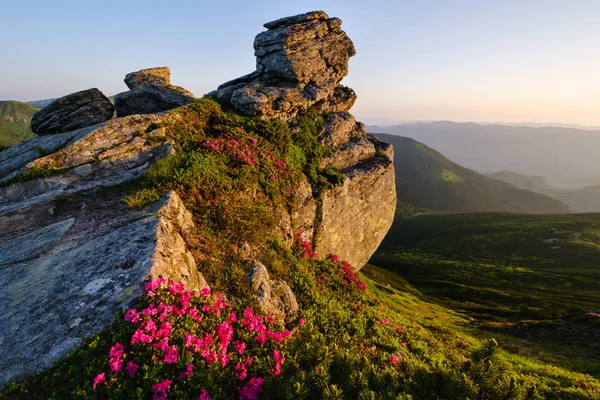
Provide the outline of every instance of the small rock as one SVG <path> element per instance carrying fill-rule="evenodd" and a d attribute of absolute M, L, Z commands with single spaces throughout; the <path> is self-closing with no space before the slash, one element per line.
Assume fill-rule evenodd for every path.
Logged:
<path fill-rule="evenodd" d="M 155 68 L 149 68 L 127 74 L 124 80 L 125 83 L 130 90 L 141 85 L 146 85 L 146 84 L 158 86 L 170 86 L 170 69 L 167 67 L 157 67 Z"/>
<path fill-rule="evenodd" d="M 47 135 L 71 131 L 101 123 L 106 121 L 112 118 L 114 111 L 114 107 L 106 96 L 96 88 L 93 88 L 68 95 L 54 101 L 49 105 L 36 113 L 31 120 L 31 128 L 33 132 L 39 135 Z"/>
<path fill-rule="evenodd" d="M 277 320 L 282 321 L 289 320 L 295 317 L 299 309 L 296 298 L 288 284 L 282 280 L 275 281 L 271 280 L 267 268 L 261 263 L 255 260 L 250 260 L 254 267 L 247 275 L 247 279 L 249 283 L 256 292 L 259 306 L 262 313 L 273 317 Z"/>

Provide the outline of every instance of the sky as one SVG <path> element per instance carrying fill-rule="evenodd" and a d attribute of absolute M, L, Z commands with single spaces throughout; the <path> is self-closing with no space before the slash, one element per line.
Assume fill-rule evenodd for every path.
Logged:
<path fill-rule="evenodd" d="M 504 122 L 553 122 L 600 126 L 600 0 L 409 0 L 381 1 L 325 0 L 321 1 L 213 0 L 132 1 L 0 0 L 0 100 L 36 100 L 57 97 L 96 86 L 108 96 L 127 90 L 123 80 L 126 73 L 154 66 L 170 66 L 173 84 L 184 87 L 200 97 L 222 83 L 255 70 L 252 41 L 263 29 L 262 24 L 273 19 L 319 9 L 343 20 L 342 27 L 354 42 L 358 54 L 350 60 L 350 72 L 343 83 L 357 91 L 358 100 L 351 112 L 364 122 L 385 124 L 398 121 L 433 120 Z"/>

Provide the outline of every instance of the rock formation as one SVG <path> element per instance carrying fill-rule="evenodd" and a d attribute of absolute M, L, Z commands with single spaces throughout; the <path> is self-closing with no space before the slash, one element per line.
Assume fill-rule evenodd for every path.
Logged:
<path fill-rule="evenodd" d="M 115 204 L 111 204 L 112 213 L 106 211 L 108 204 L 77 202 L 47 218 L 26 233 L 3 242 L 0 246 L 0 302 L 3 312 L 0 331 L 3 346 L 0 347 L 0 385 L 14 377 L 28 375 L 51 366 L 55 360 L 64 356 L 85 337 L 97 333 L 113 320 L 115 311 L 129 307 L 142 292 L 143 283 L 148 279 L 160 276 L 169 279 L 186 282 L 188 287 L 198 289 L 207 286 L 185 244 L 184 236 L 193 226 L 190 215 L 176 194 L 172 193 L 146 212 L 131 212 L 124 207 L 116 214 Z"/>
<path fill-rule="evenodd" d="M 185 122 L 177 112 L 162 112 L 189 102 L 194 97 L 183 89 L 171 86 L 168 68 L 155 68 L 128 74 L 125 80 L 131 90 L 116 97 L 118 118 L 109 120 L 113 113 L 107 99 L 96 90 L 72 94 L 56 101 L 38 115 L 35 124 L 39 132 L 55 133 L 23 142 L 0 153 L 0 305 L 4 312 L 0 322 L 0 387 L 12 378 L 25 376 L 47 367 L 70 350 L 83 336 L 98 333 L 111 321 L 116 310 L 128 306 L 140 293 L 144 281 L 157 276 L 185 282 L 190 288 L 199 289 L 207 285 L 196 263 L 212 256 L 201 252 L 191 217 L 177 194 L 171 193 L 146 210 L 129 210 L 120 198 L 98 192 L 138 178 L 157 161 L 176 152 L 163 126 Z M 348 60 L 354 53 L 353 43 L 340 28 L 341 21 L 319 11 L 270 22 L 255 41 L 258 71 L 222 86 L 210 95 L 244 114 L 285 119 L 293 128 L 296 114 L 311 107 L 325 116 L 319 138 L 333 153 L 322 161 L 321 168 L 336 167 L 345 177 L 344 183 L 316 198 L 306 177 L 298 185 L 295 210 L 275 210 L 281 224 L 277 231 L 289 242 L 295 232 L 312 241 L 321 257 L 334 252 L 360 269 L 376 249 L 392 223 L 395 205 L 392 147 L 365 133 L 364 126 L 348 113 L 356 98 L 354 91 L 339 84 L 348 71 Z M 283 320 L 298 310 L 290 288 L 283 282 L 271 279 L 266 266 L 254 261 L 254 267 L 247 277 L 257 293 L 259 305 Z"/>
<path fill-rule="evenodd" d="M 298 113 L 311 107 L 327 116 L 320 137 L 321 143 L 332 149 L 335 154 L 322 162 L 321 168 L 338 167 L 347 178 L 343 186 L 327 191 L 320 206 L 313 196 L 307 181 L 298 190 L 299 204 L 291 220 L 294 231 L 315 244 L 315 250 L 325 256 L 330 253 L 335 253 L 359 269 L 367 262 L 391 226 L 396 206 L 395 180 L 393 168 L 393 149 L 373 136 L 367 136 L 363 123 L 357 123 L 349 111 L 356 99 L 356 93 L 351 89 L 339 84 L 347 74 L 349 58 L 356 54 L 353 43 L 341 28 L 341 19 L 331 18 L 322 11 L 314 11 L 305 14 L 284 18 L 264 24 L 267 30 L 257 35 L 254 42 L 257 70 L 252 73 L 226 83 L 207 95 L 243 114 L 266 118 L 279 118 L 293 122 Z"/>
<path fill-rule="evenodd" d="M 270 22 L 264 25 L 268 30 L 257 35 L 254 42 L 257 70 L 247 75 L 226 83 L 207 95 L 217 99 L 220 103 L 229 105 L 242 114 L 270 118 L 275 117 L 287 120 L 294 117 L 298 112 L 316 104 L 325 112 L 337 112 L 348 111 L 353 104 L 356 96 L 352 90 L 338 84 L 348 72 L 348 59 L 356 54 L 353 43 L 340 28 L 341 20 L 329 17 L 322 11 L 316 11 Z"/>
<path fill-rule="evenodd" d="M 114 112 L 114 108 L 111 102 L 102 92 L 94 88 L 64 96 L 54 101 L 34 115 L 31 121 L 31 130 L 39 135 L 47 135 L 71 131 L 104 122 L 112 118 Z"/>
<path fill-rule="evenodd" d="M 155 113 L 168 110 L 188 104 L 196 97 L 192 93 L 180 87 L 171 85 L 170 82 L 170 70 L 166 67 L 153 68 L 145 69 L 127 74 L 124 80 L 126 84 L 131 90 L 115 96 L 115 104 L 117 117 L 122 117 L 135 114 L 140 114 Z"/>

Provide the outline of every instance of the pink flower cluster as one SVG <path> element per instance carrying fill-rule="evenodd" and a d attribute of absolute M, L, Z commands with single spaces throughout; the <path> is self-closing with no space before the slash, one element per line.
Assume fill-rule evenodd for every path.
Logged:
<path fill-rule="evenodd" d="M 338 271 L 341 276 L 342 276 L 344 280 L 344 284 L 348 286 L 348 285 L 356 287 L 362 291 L 366 291 L 367 289 L 366 283 L 359 278 L 359 273 L 354 271 L 350 263 L 343 261 Z"/>
<path fill-rule="evenodd" d="M 314 252 L 310 243 L 306 240 L 299 234 L 297 234 L 296 237 L 296 241 L 292 246 L 292 247 L 296 247 L 302 250 L 302 253 L 297 257 L 300 258 L 307 258 L 311 260 L 315 260 L 317 257 L 317 253 Z"/>
<path fill-rule="evenodd" d="M 276 364 L 275 365 L 274 369 L 270 370 L 269 373 L 276 376 L 280 375 L 281 371 L 281 367 L 285 361 L 285 357 L 276 349 L 277 350 L 274 350 L 273 360 L 274 359 Z"/>
<path fill-rule="evenodd" d="M 240 400 L 254 400 L 258 399 L 260 394 L 263 391 L 262 386 L 264 382 L 264 379 L 259 377 L 252 377 L 248 382 L 242 389 L 240 392 Z"/>
<path fill-rule="evenodd" d="M 223 129 L 216 124 L 213 128 L 218 131 L 218 136 L 207 139 L 203 142 L 204 147 L 214 152 L 225 154 L 233 161 L 245 165 L 257 165 L 267 173 L 271 181 L 282 179 L 287 179 L 292 176 L 292 170 L 285 160 L 277 158 L 272 152 L 260 145 L 258 139 L 252 136 L 240 127 L 227 127 Z"/>
<path fill-rule="evenodd" d="M 167 399 L 167 393 L 170 388 L 172 381 L 168 379 L 163 380 L 163 381 L 156 383 L 152 385 L 153 396 L 153 400 L 162 400 Z"/>
<path fill-rule="evenodd" d="M 133 379 L 141 366 L 129 358 L 134 354 L 148 354 L 148 365 L 170 365 L 178 371 L 172 378 L 178 378 L 176 384 L 170 379 L 160 380 L 152 385 L 153 400 L 165 400 L 172 385 L 183 384 L 193 376 L 196 368 L 203 368 L 215 364 L 224 369 L 229 367 L 244 382 L 249 376 L 253 357 L 243 357 L 249 342 L 254 352 L 258 346 L 274 346 L 292 336 L 289 330 L 277 331 L 269 328 L 270 324 L 275 322 L 273 318 L 256 315 L 251 308 L 247 308 L 239 320 L 221 294 L 212 295 L 209 289 L 203 289 L 197 298 L 191 291 L 186 291 L 183 284 L 171 282 L 167 285 L 163 278 L 148 283 L 145 288 L 149 301 L 156 300 L 140 310 L 130 309 L 125 314 L 124 319 L 133 325 L 129 350 L 121 343 L 114 343 L 109 352 L 109 369 L 117 377 L 123 372 Z M 253 376 L 248 380 L 240 393 L 240 398 L 255 399 L 262 391 L 263 378 Z M 270 373 L 274 375 L 280 375 L 285 358 L 276 348 L 273 353 L 273 367 Z M 104 371 L 94 378 L 93 387 L 108 380 Z M 200 395 L 199 399 L 211 399 L 204 388 Z M 202 360 L 205 364 L 197 364 Z M 130 359 L 125 365 L 125 359 Z"/>

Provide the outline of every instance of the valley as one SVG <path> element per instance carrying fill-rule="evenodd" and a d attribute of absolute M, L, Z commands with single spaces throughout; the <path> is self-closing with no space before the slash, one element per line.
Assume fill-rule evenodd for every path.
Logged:
<path fill-rule="evenodd" d="M 595 316 L 600 302 L 600 293 L 597 289 L 600 284 L 600 214 L 546 215 L 527 215 L 488 213 L 470 214 L 427 214 L 404 218 L 397 216 L 394 224 L 370 263 L 397 274 L 420 292 L 425 299 L 463 313 L 471 321 L 468 325 L 478 337 L 499 336 L 506 348 L 520 354 L 526 354 L 547 362 L 556 362 L 568 367 L 600 376 L 600 319 Z"/>

